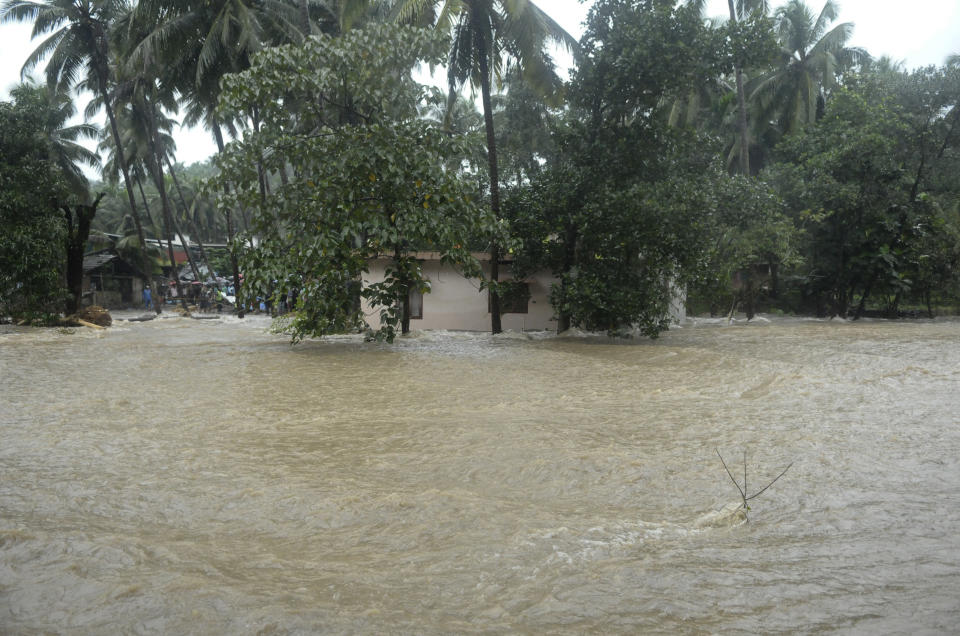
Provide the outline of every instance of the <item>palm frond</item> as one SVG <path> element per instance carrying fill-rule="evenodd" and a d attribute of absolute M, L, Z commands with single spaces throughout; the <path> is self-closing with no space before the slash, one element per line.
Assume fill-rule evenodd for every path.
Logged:
<path fill-rule="evenodd" d="M 811 40 L 820 40 L 826 31 L 827 27 L 839 17 L 839 8 L 833 0 L 827 0 L 821 10 L 811 31 Z"/>
<path fill-rule="evenodd" d="M 34 21 L 39 13 L 48 8 L 46 2 L 36 2 L 28 0 L 6 0 L 0 7 L 0 23 L 19 22 L 30 22 Z"/>
<path fill-rule="evenodd" d="M 65 28 L 55 32 L 48 37 L 29 54 L 21 69 L 21 78 L 23 78 L 43 60 L 56 50 L 66 33 Z"/>

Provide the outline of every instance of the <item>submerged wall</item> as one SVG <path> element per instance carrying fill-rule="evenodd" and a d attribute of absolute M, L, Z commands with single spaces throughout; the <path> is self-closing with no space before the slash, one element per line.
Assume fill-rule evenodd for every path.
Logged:
<path fill-rule="evenodd" d="M 486 290 L 480 291 L 480 281 L 476 279 L 467 279 L 454 268 L 435 259 L 423 259 L 421 263 L 424 277 L 430 281 L 431 291 L 423 295 L 422 319 L 411 319 L 411 329 L 491 331 L 491 317 L 488 307 L 488 294 Z M 556 330 L 553 308 L 549 302 L 550 283 L 554 280 L 548 273 L 544 272 L 522 279 L 528 286 L 530 297 L 527 306 L 527 313 L 506 313 L 501 316 L 503 330 Z M 364 285 L 384 281 L 385 270 L 391 261 L 387 259 L 378 259 L 370 263 L 368 274 L 364 276 Z M 379 312 L 364 302 L 363 309 L 367 323 L 375 329 L 380 327 Z M 489 263 L 483 263 L 484 274 L 489 277 Z M 502 281 L 511 279 L 501 276 Z"/>
<path fill-rule="evenodd" d="M 491 331 L 491 317 L 488 306 L 488 292 L 479 290 L 480 280 L 467 279 L 454 268 L 444 264 L 431 252 L 421 262 L 423 274 L 431 283 L 431 291 L 423 295 L 422 318 L 411 318 L 411 329 L 482 331 Z M 530 295 L 526 313 L 504 313 L 501 319 L 502 329 L 515 331 L 538 330 L 557 330 L 557 321 L 549 297 L 551 285 L 557 280 L 549 272 L 541 271 L 521 280 L 527 284 Z M 686 291 L 671 284 L 672 298 L 669 309 L 671 324 L 678 324 L 686 319 Z M 365 286 L 383 281 L 386 269 L 391 263 L 391 259 L 378 259 L 371 262 L 363 281 Z M 374 329 L 380 328 L 379 312 L 364 301 L 362 306 L 366 322 Z M 489 263 L 482 261 L 485 276 L 489 277 Z M 509 266 L 501 266 L 501 272 L 508 270 Z M 512 280 L 501 275 L 501 281 Z"/>

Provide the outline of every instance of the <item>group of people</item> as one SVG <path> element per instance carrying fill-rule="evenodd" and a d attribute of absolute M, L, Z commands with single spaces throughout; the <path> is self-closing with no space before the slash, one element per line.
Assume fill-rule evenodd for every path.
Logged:
<path fill-rule="evenodd" d="M 197 305 L 202 310 L 206 310 L 212 305 L 216 306 L 218 313 L 222 311 L 223 305 L 231 303 L 227 297 L 235 293 L 232 285 L 228 286 L 225 291 L 218 286 L 207 286 L 190 284 L 186 295 L 190 303 Z M 152 309 L 154 305 L 154 294 L 150 285 L 146 285 L 142 292 L 142 298 L 145 309 Z M 157 285 L 157 293 L 161 295 L 157 299 L 161 305 L 165 299 L 162 285 Z M 175 289 L 171 289 L 170 297 L 177 297 Z"/>

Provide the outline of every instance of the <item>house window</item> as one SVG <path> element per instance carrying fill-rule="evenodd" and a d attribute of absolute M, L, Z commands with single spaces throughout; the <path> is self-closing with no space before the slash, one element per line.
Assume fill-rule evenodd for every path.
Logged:
<path fill-rule="evenodd" d="M 501 314 L 513 313 L 528 314 L 528 302 L 530 298 L 529 284 L 517 281 L 505 281 L 501 283 L 500 304 Z M 488 312 L 492 312 L 491 301 L 488 292 Z"/>
<path fill-rule="evenodd" d="M 423 319 L 423 295 L 421 291 L 414 289 L 410 289 L 408 293 L 408 300 L 410 319 Z"/>

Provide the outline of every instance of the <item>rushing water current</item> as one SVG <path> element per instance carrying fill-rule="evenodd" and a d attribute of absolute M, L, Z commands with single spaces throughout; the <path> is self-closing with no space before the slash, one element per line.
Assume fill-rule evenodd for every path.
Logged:
<path fill-rule="evenodd" d="M 268 334 L 264 318 L 195 320 L 166 316 L 148 323 L 122 322 L 105 331 L 0 328 L 0 633 L 154 634 L 771 633 L 956 633 L 960 620 L 960 321 L 836 323 L 784 318 L 737 325 L 691 321 L 654 341 L 577 337 L 423 333 L 383 346 L 348 337 L 290 346 L 285 337 Z M 748 522 L 718 510 L 740 499 L 716 452 L 742 484 L 745 457 L 749 494 L 794 462 L 785 475 L 751 504 Z"/>

